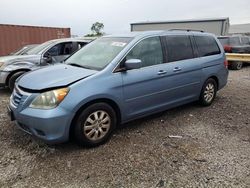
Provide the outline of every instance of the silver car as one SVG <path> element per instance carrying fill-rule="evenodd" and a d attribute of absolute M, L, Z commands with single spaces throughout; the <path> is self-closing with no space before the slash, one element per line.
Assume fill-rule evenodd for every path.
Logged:
<path fill-rule="evenodd" d="M 71 38 L 61 39 L 51 40 L 41 44 L 28 51 L 25 55 L 16 55 L 0 57 L 0 87 L 8 87 L 13 90 L 16 79 L 26 72 L 36 69 L 42 66 L 51 65 L 63 61 L 72 54 L 76 51 L 90 42 L 91 40 L 87 39 Z"/>
<path fill-rule="evenodd" d="M 19 48 L 15 51 L 9 54 L 10 55 L 14 56 L 15 55 L 26 55 L 28 51 L 29 51 L 35 47 L 39 45 L 37 44 L 29 44 L 31 45 L 26 45 L 20 48 Z"/>

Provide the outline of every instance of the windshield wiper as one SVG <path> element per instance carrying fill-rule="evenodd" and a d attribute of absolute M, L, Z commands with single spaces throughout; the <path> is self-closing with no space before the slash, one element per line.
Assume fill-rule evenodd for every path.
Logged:
<path fill-rule="evenodd" d="M 79 67 L 87 69 L 91 69 L 91 68 L 84 66 L 74 63 L 69 63 L 68 65 Z"/>

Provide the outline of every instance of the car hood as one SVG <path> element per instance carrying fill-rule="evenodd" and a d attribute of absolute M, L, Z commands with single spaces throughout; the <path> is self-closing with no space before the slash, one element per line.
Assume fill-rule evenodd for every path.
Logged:
<path fill-rule="evenodd" d="M 40 58 L 40 55 L 18 55 L 14 56 L 4 56 L 0 57 L 0 62 L 3 62 L 8 64 L 12 62 L 22 61 L 26 61 L 31 59 Z"/>
<path fill-rule="evenodd" d="M 75 82 L 99 72 L 95 70 L 91 70 L 64 64 L 60 64 L 58 65 L 50 66 L 48 67 L 29 72 L 23 76 L 18 80 L 18 86 L 19 86 L 25 89 L 38 91 L 42 90 L 46 90 L 52 88 L 61 87 L 69 85 Z"/>

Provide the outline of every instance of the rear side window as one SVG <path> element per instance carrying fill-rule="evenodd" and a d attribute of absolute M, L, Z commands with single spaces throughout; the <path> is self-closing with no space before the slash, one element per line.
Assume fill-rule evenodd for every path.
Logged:
<path fill-rule="evenodd" d="M 216 41 L 213 37 L 209 36 L 194 36 L 197 46 L 199 53 L 199 54 L 201 57 L 206 56 L 214 55 L 219 54 L 221 53 L 218 45 Z"/>
<path fill-rule="evenodd" d="M 166 36 L 167 48 L 167 52 L 168 62 L 170 62 L 182 60 L 194 58 L 193 50 L 189 36 L 183 36 L 179 35 L 181 36 Z"/>

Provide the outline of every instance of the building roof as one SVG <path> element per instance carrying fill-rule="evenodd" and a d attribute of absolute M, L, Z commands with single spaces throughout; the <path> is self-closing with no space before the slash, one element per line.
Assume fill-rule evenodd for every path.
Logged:
<path fill-rule="evenodd" d="M 152 24 L 159 24 L 174 23 L 179 23 L 194 22 L 207 22 L 220 21 L 224 21 L 228 20 L 229 22 L 229 18 L 228 17 L 224 17 L 222 18 L 214 18 L 198 19 L 194 19 L 178 20 L 162 21 L 158 21 L 152 22 L 148 21 L 144 22 L 131 23 L 131 25 L 137 25 Z"/>
<path fill-rule="evenodd" d="M 243 33 L 250 33 L 250 23 L 246 24 L 240 24 L 230 25 L 229 32 L 230 34 Z"/>

